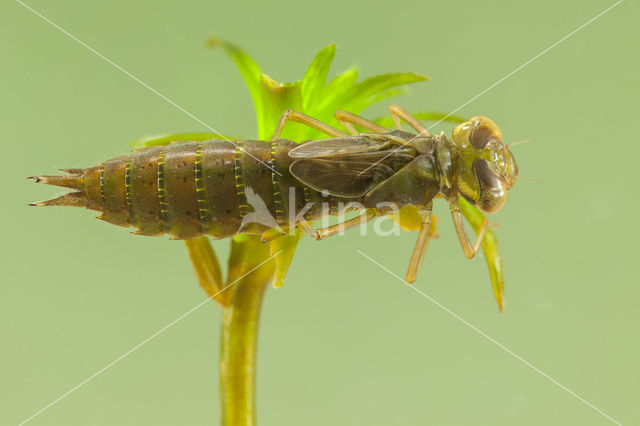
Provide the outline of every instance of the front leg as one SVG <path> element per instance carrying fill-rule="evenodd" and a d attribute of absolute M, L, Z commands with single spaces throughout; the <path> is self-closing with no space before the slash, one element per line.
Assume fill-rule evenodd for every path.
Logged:
<path fill-rule="evenodd" d="M 450 208 L 456 231 L 465 256 L 469 259 L 472 259 L 477 253 L 484 237 L 488 221 L 484 217 L 477 235 L 477 239 L 475 245 L 472 246 L 461 216 L 459 204 L 457 197 L 450 203 Z"/>
<path fill-rule="evenodd" d="M 335 113 L 335 118 L 348 130 L 351 135 L 356 136 L 360 133 L 355 129 L 354 124 L 368 130 L 378 133 L 389 133 L 390 130 L 373 122 L 362 117 L 343 110 L 337 110 Z"/>

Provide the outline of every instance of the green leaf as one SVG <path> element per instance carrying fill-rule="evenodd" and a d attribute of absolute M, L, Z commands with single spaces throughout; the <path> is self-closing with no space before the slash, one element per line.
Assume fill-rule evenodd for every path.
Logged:
<path fill-rule="evenodd" d="M 213 45 L 221 45 L 225 51 L 234 62 L 244 80 L 253 101 L 256 113 L 256 117 L 259 127 L 265 115 L 263 97 L 260 85 L 262 73 L 260 68 L 254 60 L 243 50 L 234 44 L 221 40 L 214 39 L 210 44 Z"/>
<path fill-rule="evenodd" d="M 275 258 L 275 271 L 272 284 L 274 288 L 280 288 L 283 284 L 287 272 L 292 261 L 299 241 L 303 234 L 303 232 L 299 229 L 295 231 L 294 235 L 284 235 L 270 242 L 270 249 L 271 255 L 278 253 Z"/>
<path fill-rule="evenodd" d="M 305 111 L 311 111 L 322 95 L 326 80 L 327 75 L 335 55 L 335 44 L 331 44 L 320 50 L 310 65 L 301 83 L 302 101 L 302 106 Z"/>
<path fill-rule="evenodd" d="M 373 96 L 366 104 L 363 109 L 365 109 L 372 105 L 379 103 L 384 100 L 393 97 L 400 95 L 410 93 L 406 88 L 394 88 L 396 89 L 391 89 L 382 92 L 377 95 Z"/>
<path fill-rule="evenodd" d="M 419 231 L 421 227 L 423 219 L 421 214 L 420 214 L 415 206 L 411 205 L 405 205 L 399 210 L 395 212 L 390 215 L 391 219 L 400 225 L 403 230 L 408 231 Z M 433 224 L 436 222 L 432 220 Z"/>
<path fill-rule="evenodd" d="M 225 292 L 224 285 L 222 278 L 222 272 L 216 255 L 207 236 L 193 239 L 184 241 L 189 253 L 190 258 L 194 267 L 197 278 L 201 287 L 210 298 L 214 298 L 223 307 L 229 306 L 234 291 L 229 289 Z"/>
<path fill-rule="evenodd" d="M 505 303 L 504 298 L 504 280 L 502 259 L 499 252 L 497 237 L 491 228 L 487 227 L 484 238 L 481 245 L 488 265 L 495 298 L 502 313 Z M 476 232 L 480 229 L 484 216 L 478 209 L 466 201 L 463 197 L 459 197 L 460 203 L 461 211 Z"/>
<path fill-rule="evenodd" d="M 358 78 L 359 72 L 357 67 L 351 67 L 335 77 L 330 81 L 323 91 L 322 99 L 320 100 L 318 105 L 311 106 L 312 109 L 320 113 L 329 113 L 333 114 L 329 106 L 337 103 L 336 100 L 344 96 L 347 91 L 352 88 Z"/>
<path fill-rule="evenodd" d="M 326 108 L 333 110 L 341 108 L 357 114 L 372 103 L 369 102 L 374 96 L 395 87 L 428 80 L 428 78 L 422 75 L 414 73 L 389 73 L 375 76 L 368 78 L 361 82 L 354 85 L 343 93 L 342 95 L 334 99 L 331 104 L 326 105 Z"/>
<path fill-rule="evenodd" d="M 334 116 L 335 109 L 325 106 L 331 104 L 331 100 L 341 96 L 354 85 L 358 77 L 358 71 L 356 67 L 352 67 L 335 77 L 321 90 L 320 95 L 314 103 L 310 103 L 303 106 L 302 112 L 330 125 L 338 127 L 338 123 Z M 326 138 L 326 134 L 307 127 L 304 131 L 304 135 L 303 139 L 295 139 L 296 141 Z M 303 99 L 305 95 L 304 87 L 302 91 Z"/>
<path fill-rule="evenodd" d="M 265 74 L 261 75 L 259 90 L 263 101 L 263 109 L 258 122 L 258 137 L 263 140 L 269 140 L 272 136 L 281 115 L 288 109 L 294 109 L 300 111 L 302 105 L 301 82 L 289 83 L 281 83 L 273 79 Z M 300 140 L 305 129 L 289 122 L 285 127 L 282 137 L 294 140 Z"/>
<path fill-rule="evenodd" d="M 258 266 L 270 257 L 269 245 L 262 243 L 259 235 L 240 234 L 231 239 L 231 251 L 229 257 L 229 268 L 226 283 L 227 286 L 235 282 L 234 286 L 239 287 L 244 283 L 248 282 L 253 283 L 260 283 L 270 279 L 273 273 L 275 262 L 271 261 L 259 267 Z"/>

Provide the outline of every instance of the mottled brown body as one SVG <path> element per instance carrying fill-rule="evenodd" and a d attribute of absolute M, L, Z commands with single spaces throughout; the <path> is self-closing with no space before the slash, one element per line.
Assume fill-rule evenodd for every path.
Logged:
<path fill-rule="evenodd" d="M 55 199 L 33 204 L 82 206 L 102 212 L 101 219 L 120 226 L 135 226 L 137 234 L 148 235 L 172 234 L 175 239 L 190 239 L 206 235 L 221 239 L 240 233 L 261 234 L 265 243 L 297 227 L 318 240 L 325 238 L 382 215 L 386 215 L 412 205 L 420 223 L 419 233 L 406 277 L 407 282 L 414 281 L 433 231 L 431 224 L 433 199 L 443 198 L 449 205 L 455 229 L 466 257 L 473 258 L 480 247 L 488 222 L 485 218 L 479 227 L 477 242 L 472 245 L 463 223 L 459 201 L 460 196 L 485 213 L 493 213 L 501 209 L 518 176 L 517 164 L 497 125 L 487 117 L 477 116 L 453 128 L 452 141 L 443 134 L 434 136 L 417 119 L 397 105 L 390 105 L 390 112 L 398 129 L 392 130 L 345 111 L 336 111 L 335 118 L 343 124 L 348 134 L 294 110 L 288 110 L 281 116 L 271 141 L 225 141 L 183 142 L 141 149 L 87 169 L 67 169 L 65 175 L 33 177 L 37 182 L 72 188 L 76 190 Z M 287 121 L 297 122 L 329 135 L 328 139 L 311 140 L 301 144 L 279 138 Z M 335 225 L 313 230 L 309 223 L 328 215 L 342 214 L 352 209 L 364 210 L 363 214 Z M 418 134 L 402 131 L 402 120 L 410 125 Z M 373 133 L 360 133 L 355 126 L 368 130 Z"/>
<path fill-rule="evenodd" d="M 256 203 L 262 202 L 276 225 L 286 229 L 291 219 L 304 210 L 303 219 L 312 221 L 325 213 L 337 213 L 338 197 L 325 196 L 298 181 L 289 171 L 292 160 L 287 153 L 299 144 L 282 139 L 270 142 L 248 140 L 232 142 L 220 140 L 175 143 L 165 146 L 146 147 L 86 169 L 64 170 L 69 174 L 65 176 L 43 176 L 38 178 L 41 182 L 74 188 L 78 190 L 43 203 L 50 205 L 69 205 L 82 206 L 101 212 L 99 218 L 115 225 L 138 228 L 134 233 L 149 236 L 169 234 L 178 239 L 189 239 L 207 235 L 217 238 L 225 238 L 241 232 L 258 234 L 271 229 L 264 215 L 243 223 L 244 217 L 255 212 Z M 323 212 L 321 206 L 324 202 L 328 211 Z M 308 201 L 311 207 L 304 209 Z"/>

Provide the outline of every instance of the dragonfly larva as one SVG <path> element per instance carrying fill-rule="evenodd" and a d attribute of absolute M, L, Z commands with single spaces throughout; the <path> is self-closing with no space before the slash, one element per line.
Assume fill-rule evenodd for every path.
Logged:
<path fill-rule="evenodd" d="M 449 204 L 455 228 L 465 255 L 471 259 L 478 250 L 487 222 L 483 222 L 476 244 L 471 244 L 463 223 L 458 200 L 460 195 L 485 213 L 494 213 L 504 205 L 508 191 L 517 179 L 517 165 L 497 126 L 489 118 L 478 116 L 455 127 L 451 140 L 443 134 L 433 135 L 415 118 L 397 105 L 391 105 L 390 110 L 397 129 L 392 130 L 345 111 L 336 111 L 336 117 L 349 133 L 344 132 L 296 111 L 289 110 L 282 116 L 270 141 L 241 140 L 233 142 L 222 140 L 174 143 L 164 146 L 146 147 L 86 169 L 64 169 L 65 175 L 34 176 L 35 182 L 71 188 L 75 190 L 54 199 L 31 204 L 37 206 L 78 206 L 102 212 L 99 218 L 116 225 L 137 227 L 136 234 L 151 235 L 171 234 L 176 239 L 189 239 L 206 235 L 216 238 L 230 237 L 238 233 L 262 234 L 266 241 L 298 227 L 317 239 L 322 239 L 407 205 L 415 206 L 421 216 L 421 226 L 406 278 L 410 282 L 414 282 L 431 234 L 432 199 L 442 198 Z M 297 143 L 279 138 L 287 121 L 299 122 L 327 134 L 330 138 Z M 344 213 L 345 208 L 363 210 L 361 215 L 336 225 L 315 229 L 310 225 L 320 218 Z M 418 134 L 401 131 L 403 121 L 410 125 Z M 369 133 L 359 133 L 355 126 L 365 129 Z"/>

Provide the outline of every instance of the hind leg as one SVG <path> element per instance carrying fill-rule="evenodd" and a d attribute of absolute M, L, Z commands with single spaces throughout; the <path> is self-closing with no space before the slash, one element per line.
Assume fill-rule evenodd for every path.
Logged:
<path fill-rule="evenodd" d="M 476 255 L 483 240 L 488 222 L 487 218 L 484 218 L 477 234 L 476 244 L 472 245 L 463 223 L 459 205 L 457 198 L 449 204 L 456 231 L 465 256 L 469 259 L 473 258 Z"/>
<path fill-rule="evenodd" d="M 395 123 L 399 130 L 401 127 L 401 120 L 405 121 L 408 124 L 421 135 L 427 136 L 431 136 L 431 134 L 425 126 L 418 120 L 412 115 L 407 111 L 395 104 L 391 104 L 389 108 L 390 112 Z"/>
<path fill-rule="evenodd" d="M 310 225 L 305 222 L 301 222 L 299 225 L 306 233 L 316 240 L 320 240 L 340 233 L 371 220 L 381 215 L 380 210 L 373 208 L 365 209 L 365 212 L 360 215 L 353 218 L 334 225 L 318 229 L 313 229 Z"/>
<path fill-rule="evenodd" d="M 340 110 L 335 111 L 335 118 L 348 130 L 351 135 L 356 136 L 360 133 L 355 129 L 354 124 L 368 130 L 378 133 L 386 133 L 390 132 L 390 130 L 376 123 L 359 116 L 346 111 Z"/>
<path fill-rule="evenodd" d="M 333 137 L 339 137 L 348 136 L 347 134 L 327 124 L 295 110 L 289 109 L 283 113 L 276 127 L 276 129 L 271 139 L 272 140 L 278 139 L 281 135 L 285 125 L 288 121 L 295 122 L 305 125 Z"/>

